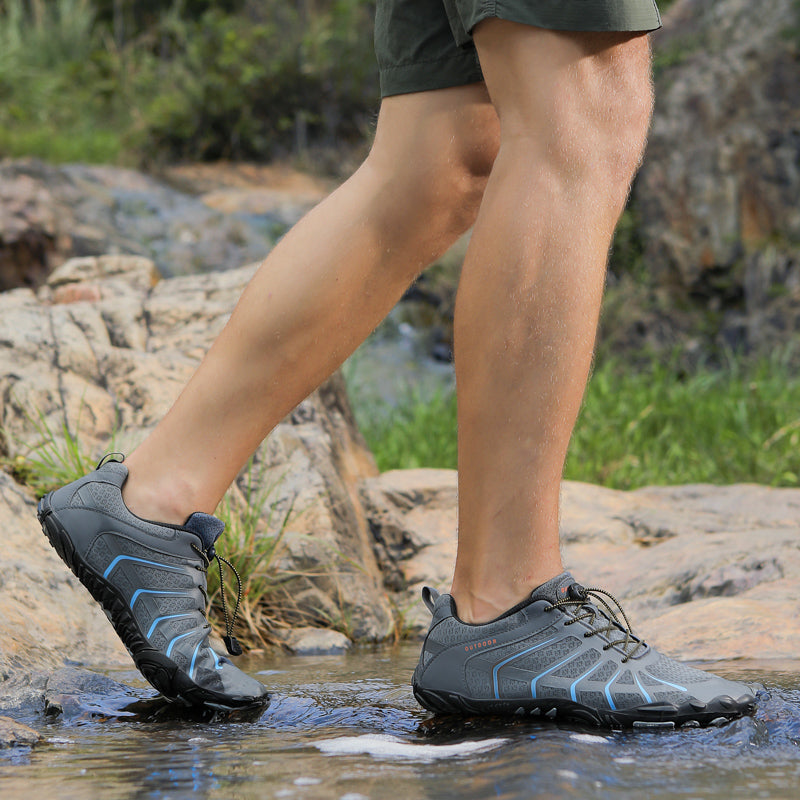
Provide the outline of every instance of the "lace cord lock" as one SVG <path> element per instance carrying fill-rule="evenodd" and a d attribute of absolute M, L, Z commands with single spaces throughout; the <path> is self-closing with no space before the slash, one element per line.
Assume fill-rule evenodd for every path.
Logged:
<path fill-rule="evenodd" d="M 241 645 L 234 635 L 227 635 L 222 638 L 224 643 L 229 654 L 233 656 L 240 656 L 243 652 Z"/>

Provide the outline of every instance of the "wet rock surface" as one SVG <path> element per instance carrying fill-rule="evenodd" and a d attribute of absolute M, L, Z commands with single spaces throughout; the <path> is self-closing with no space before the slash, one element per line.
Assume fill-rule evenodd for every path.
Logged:
<path fill-rule="evenodd" d="M 0 749 L 11 747 L 26 746 L 31 746 L 37 744 L 40 740 L 40 736 L 36 731 L 24 724 L 16 721 L 8 717 L 0 716 Z"/>

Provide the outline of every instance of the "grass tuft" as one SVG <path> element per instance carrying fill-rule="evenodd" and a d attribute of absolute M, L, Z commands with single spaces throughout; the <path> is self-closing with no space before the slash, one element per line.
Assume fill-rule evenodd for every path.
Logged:
<path fill-rule="evenodd" d="M 225 496 L 217 512 L 225 524 L 225 530 L 216 544 L 218 552 L 233 564 L 241 581 L 241 601 L 235 634 L 250 648 L 273 644 L 277 641 L 272 633 L 277 629 L 286 627 L 276 594 L 284 577 L 276 564 L 285 528 L 294 509 L 291 504 L 285 511 L 277 512 L 277 502 L 274 498 L 277 485 L 266 482 L 263 470 L 257 469 L 251 459 L 246 469 L 243 488 L 234 487 Z M 236 575 L 223 565 L 223 583 L 220 585 L 220 572 L 214 563 L 208 570 L 208 588 L 209 616 L 218 631 L 224 631 L 225 621 L 222 609 L 221 587 L 224 587 L 229 616 L 233 614 L 237 593 Z"/>

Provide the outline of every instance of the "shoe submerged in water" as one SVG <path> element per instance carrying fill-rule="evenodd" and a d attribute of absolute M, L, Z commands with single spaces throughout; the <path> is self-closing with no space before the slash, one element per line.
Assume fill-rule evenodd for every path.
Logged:
<path fill-rule="evenodd" d="M 627 727 L 664 728 L 718 724 L 753 712 L 756 692 L 751 687 L 692 668 L 664 656 L 633 634 L 619 603 L 609 594 L 597 589 L 584 589 L 566 571 L 533 591 L 530 598 L 490 623 L 474 625 L 459 620 L 453 598 L 426 587 L 422 596 L 433 617 L 413 679 L 413 691 L 420 704 L 434 712 L 473 715 L 511 715 L 582 722 L 611 728 Z M 603 595 L 615 603 L 619 611 L 614 611 Z"/>
<path fill-rule="evenodd" d="M 188 705 L 227 709 L 243 708 L 268 703 L 267 688 L 238 669 L 228 658 L 218 655 L 208 644 L 210 628 L 206 618 L 206 570 L 215 557 L 214 544 L 224 528 L 222 521 L 205 513 L 193 513 L 183 526 L 161 524 L 141 519 L 128 510 L 122 498 L 122 488 L 129 474 L 122 462 L 105 458 L 94 472 L 45 496 L 39 503 L 38 516 L 43 529 L 54 548 L 104 610 L 144 677 L 168 699 Z M 233 655 L 242 651 L 231 634 L 231 622 L 224 641 Z"/>

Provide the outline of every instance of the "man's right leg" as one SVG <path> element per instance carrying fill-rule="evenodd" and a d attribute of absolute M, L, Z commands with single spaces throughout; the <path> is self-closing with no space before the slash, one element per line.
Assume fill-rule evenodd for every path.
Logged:
<path fill-rule="evenodd" d="M 248 285 L 227 326 L 170 412 L 125 464 L 111 461 L 85 477 L 44 497 L 38 515 L 55 549 L 104 608 L 144 676 L 167 697 L 187 703 L 230 708 L 262 703 L 267 689 L 210 649 L 205 614 L 205 573 L 223 524 L 211 515 L 225 490 L 268 431 L 351 353 L 395 303 L 412 278 L 473 222 L 496 150 L 496 117 L 482 84 L 395 97 L 385 100 L 372 153 L 354 176 L 296 226 L 273 251 Z"/>

